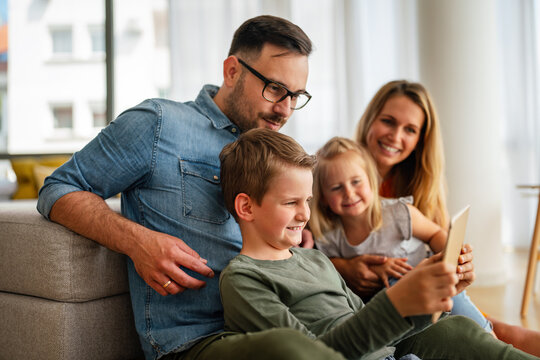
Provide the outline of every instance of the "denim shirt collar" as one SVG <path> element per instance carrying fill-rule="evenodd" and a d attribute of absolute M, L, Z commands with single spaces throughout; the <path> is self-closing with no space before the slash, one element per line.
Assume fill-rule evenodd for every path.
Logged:
<path fill-rule="evenodd" d="M 206 84 L 208 85 L 204 85 L 200 92 L 195 101 L 201 111 L 212 123 L 215 128 L 219 129 L 223 129 L 230 126 L 234 125 L 226 116 L 216 104 L 213 99 L 217 93 L 220 88 L 214 85 Z"/>

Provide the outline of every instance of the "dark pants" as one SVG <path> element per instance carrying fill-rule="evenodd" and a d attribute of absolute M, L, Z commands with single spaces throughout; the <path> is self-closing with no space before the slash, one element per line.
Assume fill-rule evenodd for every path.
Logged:
<path fill-rule="evenodd" d="M 319 341 L 315 341 L 298 331 L 286 328 L 279 328 L 257 332 L 244 334 L 228 332 L 206 338 L 185 352 L 178 354 L 170 354 L 164 357 L 165 360 L 217 360 L 221 359 L 248 360 L 323 360 L 327 359 L 346 360 L 342 355 Z"/>
<path fill-rule="evenodd" d="M 227 332 L 206 338 L 187 351 L 179 354 L 170 354 L 164 357 L 165 360 L 215 360 L 219 359 L 250 360 L 254 359 L 261 360 L 302 360 L 335 359 L 344 360 L 343 356 L 320 341 L 316 341 L 293 329 L 280 328 L 245 334 Z M 540 359 L 514 348 L 510 345 L 496 339 L 473 321 L 463 316 L 448 316 L 423 331 L 400 342 L 396 346 L 395 358 L 399 358 L 408 354 L 415 354 L 423 360 L 442 359 L 484 360 L 489 359 L 511 360 L 524 359 Z"/>
<path fill-rule="evenodd" d="M 448 316 L 421 332 L 409 338 L 402 341 L 396 345 L 396 358 L 405 354 L 412 353 L 425 360 L 438 359 L 461 359 L 465 360 L 482 359 L 507 359 L 511 360 L 518 359 L 540 359 L 516 349 L 510 345 L 496 339 L 482 328 L 475 322 L 467 317 L 459 316 Z"/>

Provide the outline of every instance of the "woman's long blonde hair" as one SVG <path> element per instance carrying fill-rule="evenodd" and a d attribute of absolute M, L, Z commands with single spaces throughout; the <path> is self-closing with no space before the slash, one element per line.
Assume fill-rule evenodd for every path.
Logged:
<path fill-rule="evenodd" d="M 358 156 L 358 159 L 368 178 L 370 187 L 373 193 L 372 203 L 366 209 L 368 216 L 370 228 L 374 231 L 381 227 L 382 223 L 381 203 L 378 193 L 379 177 L 375 163 L 368 151 L 360 147 L 357 143 L 352 140 L 340 137 L 334 137 L 327 142 L 317 153 L 317 163 L 314 170 L 313 199 L 311 203 L 311 218 L 309 222 L 309 227 L 316 239 L 324 242 L 324 233 L 336 228 L 340 222 L 338 217 L 325 203 L 322 190 L 328 171 L 328 164 L 337 156 L 353 150 Z"/>
<path fill-rule="evenodd" d="M 425 120 L 417 146 L 408 158 L 393 167 L 389 174 L 393 182 L 394 197 L 413 195 L 414 199 L 414 205 L 427 217 L 442 227 L 446 228 L 448 224 L 448 217 L 446 205 L 446 183 L 444 175 L 444 154 L 439 122 L 434 104 L 429 94 L 423 85 L 403 80 L 389 82 L 380 88 L 368 105 L 359 123 L 356 134 L 356 141 L 361 145 L 367 148 L 367 134 L 372 124 L 377 118 L 388 99 L 397 96 L 406 96 L 423 110 Z"/>

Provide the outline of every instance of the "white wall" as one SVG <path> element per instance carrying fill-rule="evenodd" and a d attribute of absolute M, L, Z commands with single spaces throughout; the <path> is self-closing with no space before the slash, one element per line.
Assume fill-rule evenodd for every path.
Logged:
<path fill-rule="evenodd" d="M 502 157 L 501 136 L 503 118 L 502 83 L 497 26 L 497 8 L 492 0 L 456 0 L 451 2 L 420 0 L 418 9 L 419 27 L 420 67 L 421 78 L 431 92 L 437 104 L 446 155 L 446 170 L 448 182 L 448 206 L 452 214 L 467 204 L 471 204 L 466 240 L 475 247 L 475 264 L 478 284 L 499 284 L 504 282 L 506 272 L 502 265 L 501 216 L 502 192 L 501 180 L 503 176 L 501 162 Z"/>

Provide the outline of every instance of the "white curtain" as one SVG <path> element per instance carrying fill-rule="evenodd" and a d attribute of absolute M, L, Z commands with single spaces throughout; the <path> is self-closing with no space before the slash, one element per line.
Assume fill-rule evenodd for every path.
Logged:
<path fill-rule="evenodd" d="M 263 14 L 269 14 L 284 17 L 299 25 L 314 42 L 314 51 L 310 58 L 310 73 L 307 90 L 314 96 L 309 105 L 296 113 L 283 131 L 294 137 L 310 152 L 316 151 L 327 140 L 334 135 L 351 136 L 363 109 L 373 94 L 384 82 L 398 78 L 417 80 L 416 38 L 415 1 L 369 0 L 232 0 L 222 1 L 204 0 L 194 1 L 170 0 L 171 27 L 172 81 L 171 97 L 180 100 L 193 99 L 203 83 L 222 84 L 222 62 L 226 56 L 234 30 L 247 18 Z"/>
<path fill-rule="evenodd" d="M 234 30 L 246 19 L 261 14 L 270 14 L 284 17 L 301 26 L 314 43 L 315 49 L 310 58 L 310 72 L 307 89 L 313 96 L 309 105 L 295 113 L 283 131 L 296 139 L 310 152 L 315 152 L 326 140 L 335 135 L 352 136 L 361 113 L 377 89 L 387 81 L 401 78 L 423 82 L 419 77 L 417 14 L 417 0 L 170 0 L 170 37 L 172 73 L 171 98 L 182 101 L 193 100 L 204 83 L 222 84 L 222 62 L 226 56 Z M 502 147 L 505 158 L 501 160 L 501 174 L 503 186 L 503 243 L 526 248 L 530 242 L 536 209 L 536 199 L 523 196 L 523 192 L 516 189 L 517 184 L 538 184 L 540 180 L 540 93 L 539 89 L 540 79 L 539 56 L 540 12 L 538 0 L 494 0 L 492 5 L 498 7 L 502 66 L 501 75 L 504 79 L 505 118 Z M 445 99 L 434 99 L 438 104 Z"/>
<path fill-rule="evenodd" d="M 500 16 L 501 55 L 504 66 L 501 75 L 504 79 L 505 119 L 503 131 L 503 146 L 506 157 L 503 163 L 504 167 L 502 172 L 503 184 L 503 242 L 507 245 L 526 248 L 530 245 L 537 207 L 537 191 L 519 190 L 516 185 L 525 184 L 540 184 L 540 36 L 540 6 L 538 1 L 532 0 L 515 1 L 511 0 L 500 0 L 499 4 Z"/>

